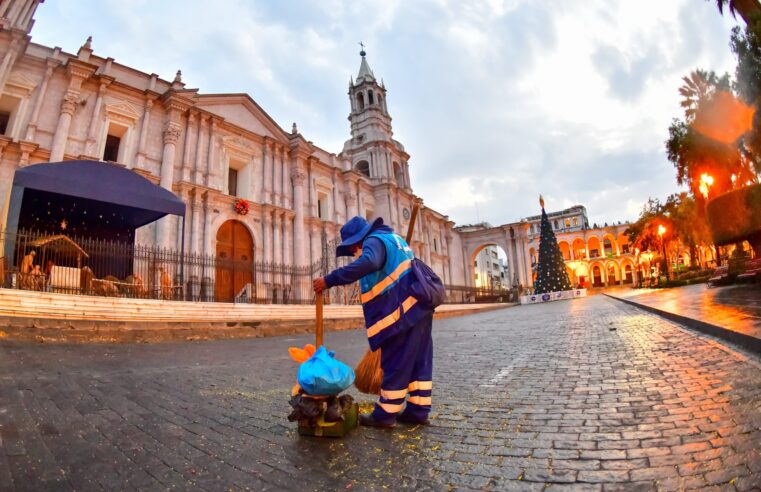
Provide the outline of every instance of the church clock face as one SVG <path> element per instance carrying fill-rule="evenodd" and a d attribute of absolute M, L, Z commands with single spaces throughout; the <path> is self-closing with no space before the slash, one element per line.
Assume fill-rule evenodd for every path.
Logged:
<path fill-rule="evenodd" d="M 409 209 L 405 208 L 403 210 L 403 216 L 405 220 L 409 220 L 410 216 L 410 212 Z"/>

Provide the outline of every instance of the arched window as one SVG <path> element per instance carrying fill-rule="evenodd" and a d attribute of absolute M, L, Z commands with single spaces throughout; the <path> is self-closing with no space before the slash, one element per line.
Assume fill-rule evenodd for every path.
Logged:
<path fill-rule="evenodd" d="M 363 161 L 358 162 L 355 167 L 356 170 L 361 173 L 368 177 L 370 177 L 370 167 L 368 162 L 363 160 Z"/>
<path fill-rule="evenodd" d="M 369 105 L 373 105 L 374 103 L 374 95 L 373 91 L 368 91 L 368 97 Z"/>
<path fill-rule="evenodd" d="M 404 176 L 402 172 L 401 167 L 398 162 L 393 162 L 393 166 L 394 174 L 397 185 L 402 186 L 404 186 Z"/>
<path fill-rule="evenodd" d="M 358 92 L 356 96 L 356 101 L 358 110 L 363 110 L 364 108 L 364 99 L 363 94 L 362 92 Z"/>
<path fill-rule="evenodd" d="M 382 103 L 382 97 L 379 93 L 377 96 L 377 102 L 379 106 L 381 106 L 382 111 L 384 109 Z"/>

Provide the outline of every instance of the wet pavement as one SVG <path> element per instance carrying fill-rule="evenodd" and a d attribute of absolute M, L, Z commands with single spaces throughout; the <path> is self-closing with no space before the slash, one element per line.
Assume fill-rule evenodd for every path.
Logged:
<path fill-rule="evenodd" d="M 0 490 L 185 490 L 543 490 L 757 490 L 761 482 L 761 361 L 752 356 L 610 298 L 598 297 L 518 307 L 435 322 L 434 417 L 429 427 L 399 426 L 392 430 L 359 428 L 343 439 L 300 437 L 288 420 L 288 393 L 297 372 L 286 347 L 310 342 L 307 336 L 146 345 L 50 345 L 0 341 Z M 326 343 L 350 364 L 358 361 L 367 346 L 360 331 L 327 333 Z"/>
<path fill-rule="evenodd" d="M 621 289 L 610 293 L 613 297 L 618 297 L 661 310 L 712 324 L 742 334 L 761 339 L 761 286 L 755 284 L 729 286 L 710 288 L 705 284 L 666 289 Z"/>

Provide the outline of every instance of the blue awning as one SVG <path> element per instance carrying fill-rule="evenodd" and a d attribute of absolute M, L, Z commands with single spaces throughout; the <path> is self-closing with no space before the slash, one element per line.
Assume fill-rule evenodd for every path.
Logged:
<path fill-rule="evenodd" d="M 155 221 L 168 214 L 184 217 L 186 207 L 183 201 L 171 192 L 154 184 L 143 176 L 117 165 L 98 161 L 77 160 L 52 163 L 42 163 L 18 169 L 15 173 L 13 185 L 23 188 L 72 196 L 135 209 L 133 225 L 137 227 Z"/>

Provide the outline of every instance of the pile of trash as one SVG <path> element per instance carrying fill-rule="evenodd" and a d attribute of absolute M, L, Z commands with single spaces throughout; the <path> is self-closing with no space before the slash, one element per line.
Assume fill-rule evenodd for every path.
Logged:
<path fill-rule="evenodd" d="M 290 347 L 288 352 L 294 360 L 300 364 L 297 375 L 297 382 L 292 389 L 291 394 L 290 404 L 293 409 L 287 419 L 292 422 L 297 420 L 301 426 L 314 427 L 330 425 L 338 422 L 342 422 L 355 405 L 351 395 L 338 395 L 354 383 L 355 375 L 353 369 L 335 358 L 334 352 L 328 350 L 323 346 L 317 349 L 314 345 L 308 344 L 304 348 Z"/>

